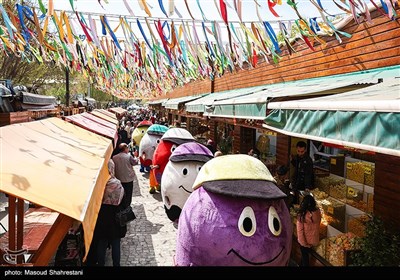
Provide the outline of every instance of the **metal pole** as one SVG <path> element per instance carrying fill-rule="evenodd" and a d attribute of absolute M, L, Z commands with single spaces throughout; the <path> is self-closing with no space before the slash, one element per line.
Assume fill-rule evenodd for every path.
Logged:
<path fill-rule="evenodd" d="M 88 84 L 88 88 L 87 97 L 91 97 L 91 84 L 89 79 Z"/>
<path fill-rule="evenodd" d="M 70 69 L 66 68 L 66 73 L 65 71 L 66 77 L 66 91 L 65 95 L 66 101 L 66 107 L 69 107 L 70 96 L 69 85 L 69 70 Z"/>

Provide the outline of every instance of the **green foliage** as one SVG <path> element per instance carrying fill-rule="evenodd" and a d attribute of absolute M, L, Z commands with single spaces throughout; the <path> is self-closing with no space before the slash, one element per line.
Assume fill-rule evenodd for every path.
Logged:
<path fill-rule="evenodd" d="M 33 87 L 36 89 L 43 85 L 46 80 L 53 79 L 60 73 L 59 67 L 55 66 L 53 62 L 49 62 L 41 63 L 37 61 L 30 51 L 27 50 L 23 55 L 18 55 L 18 56 L 11 52 L 3 51 L 0 54 L 0 79 L 10 79 L 13 85 L 24 85 L 28 87 Z M 19 1 L 13 0 L 4 1 L 4 6 L 15 12 L 13 14 L 17 14 L 15 6 Z M 29 29 L 34 29 L 34 24 L 27 20 L 25 23 Z M 24 5 L 31 5 L 33 1 L 24 1 Z M 5 26 L 3 17 L 0 17 L 0 24 Z"/>
<path fill-rule="evenodd" d="M 232 152 L 232 144 L 233 140 L 231 136 L 227 136 L 229 137 L 222 137 L 219 143 L 218 142 L 218 146 L 220 150 L 224 155 L 228 154 Z"/>
<path fill-rule="evenodd" d="M 111 101 L 113 100 L 112 95 L 106 93 L 97 89 L 95 89 L 92 87 L 91 97 L 95 99 L 100 102 L 106 102 Z M 115 98 L 114 99 L 118 100 L 119 99 Z"/>
<path fill-rule="evenodd" d="M 13 86 L 20 85 L 26 85 L 32 92 L 45 95 L 54 96 L 63 104 L 65 104 L 66 82 L 66 77 L 65 68 L 51 60 L 42 62 L 37 61 L 33 55 L 27 49 L 23 55 L 18 56 L 11 52 L 4 51 L 0 53 L 0 79 L 7 79 L 11 80 Z M 86 95 L 88 91 L 89 78 L 76 71 L 69 72 L 69 89 L 71 96 L 76 93 L 83 93 Z M 112 96 L 97 90 L 96 91 L 92 85 L 91 90 L 91 96 L 97 100 L 105 102 L 112 100 Z M 16 0 L 11 0 L 7 1 L 3 1 L 5 7 L 9 7 L 17 15 L 15 4 L 21 2 Z M 22 2 L 25 5 L 31 6 L 38 1 L 26 0 Z M 26 20 L 25 23 L 28 28 L 35 30 L 33 23 Z M 4 19 L 0 15 L 0 25 L 4 26 Z"/>
<path fill-rule="evenodd" d="M 376 216 L 374 216 L 366 223 L 365 236 L 356 240 L 359 242 L 360 250 L 353 252 L 351 257 L 353 261 L 352 265 L 359 266 L 400 266 L 400 236 L 398 232 L 393 232 L 389 230 L 381 219 Z"/>

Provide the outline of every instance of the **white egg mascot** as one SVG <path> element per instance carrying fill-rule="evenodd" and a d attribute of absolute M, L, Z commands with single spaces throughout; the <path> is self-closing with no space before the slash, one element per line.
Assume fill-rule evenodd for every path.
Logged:
<path fill-rule="evenodd" d="M 142 166 L 146 169 L 150 170 L 150 166 L 152 163 L 153 155 L 156 148 L 162 136 L 168 129 L 169 128 L 163 125 L 155 124 L 149 127 L 140 142 L 139 149 L 139 157 L 141 165 Z"/>
<path fill-rule="evenodd" d="M 213 155 L 208 148 L 201 144 L 194 142 L 184 143 L 176 148 L 171 155 L 162 175 L 161 182 L 162 187 L 161 192 L 165 210 L 168 217 L 171 221 L 177 221 L 180 215 L 182 209 L 192 190 L 192 186 L 201 167 L 208 161 L 213 158 Z"/>

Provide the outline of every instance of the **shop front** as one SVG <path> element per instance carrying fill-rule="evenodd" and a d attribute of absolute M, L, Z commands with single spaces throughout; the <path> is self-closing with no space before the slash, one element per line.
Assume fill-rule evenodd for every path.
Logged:
<path fill-rule="evenodd" d="M 168 114 L 168 124 L 173 125 L 177 122 L 179 122 L 182 128 L 184 128 L 188 129 L 189 125 L 188 121 L 188 117 L 186 115 L 185 107 L 185 103 L 198 99 L 206 95 L 207 94 L 202 94 L 198 95 L 188 96 L 177 98 L 173 98 L 168 100 L 161 105 L 163 106 Z"/>
<path fill-rule="evenodd" d="M 344 93 L 304 100 L 268 103 L 270 114 L 266 117 L 264 127 L 290 136 L 289 153 L 296 154 L 296 143 L 301 140 L 307 143 L 309 154 L 313 161 L 315 178 L 314 187 L 311 191 L 323 214 L 320 230 L 320 244 L 314 248 L 314 257 L 323 264 L 338 266 L 350 265 L 349 252 L 356 249 L 356 237 L 363 237 L 365 233 L 365 224 L 373 215 L 377 215 L 390 224 L 400 229 L 400 224 L 394 209 L 400 208 L 400 193 L 399 189 L 400 175 L 395 171 L 400 169 L 400 103 L 399 95 L 400 85 L 397 79 L 384 78 L 382 83 L 365 88 Z M 293 255 L 299 259 L 299 250 L 296 236 L 294 236 Z M 296 215 L 295 209 L 299 206 L 294 205 L 291 211 L 295 227 Z"/>
<path fill-rule="evenodd" d="M 237 96 L 242 96 L 247 95 L 264 88 L 264 86 L 245 88 L 220 92 L 216 92 L 204 95 L 201 97 L 186 103 L 185 106 L 185 115 L 189 124 L 188 129 L 194 136 L 198 135 L 200 142 L 204 143 L 209 139 L 213 140 L 216 144 L 218 149 L 219 149 L 225 154 L 229 154 L 240 153 L 241 150 L 240 145 L 240 140 L 241 134 L 240 129 L 235 128 L 234 120 L 231 118 L 214 118 L 208 113 L 212 112 L 214 103 L 220 100 L 228 99 Z"/>
<path fill-rule="evenodd" d="M 288 144 L 289 138 L 283 134 L 263 128 L 263 121 L 267 115 L 267 107 L 270 102 L 281 100 L 296 100 L 310 98 L 317 96 L 326 96 L 355 89 L 364 88 L 371 85 L 372 82 L 378 82 L 378 78 L 372 78 L 371 74 L 363 74 L 354 75 L 341 75 L 333 77 L 323 78 L 319 78 L 260 86 L 222 92 L 221 94 L 215 93 L 191 103 L 187 103 L 188 110 L 203 109 L 203 115 L 217 122 L 215 137 L 216 143 L 222 142 L 223 150 L 232 153 L 251 154 L 262 160 L 273 174 L 278 166 L 287 166 L 289 161 L 289 155 Z M 221 131 L 226 131 L 230 127 L 232 138 L 226 138 Z M 195 102 L 199 108 L 194 108 Z M 228 142 L 228 149 L 225 147 Z"/>
<path fill-rule="evenodd" d="M 147 102 L 147 106 L 148 105 L 150 109 L 154 110 L 159 118 L 160 119 L 163 117 L 167 119 L 168 118 L 168 114 L 164 106 L 167 101 L 170 99 L 166 98 L 163 98 L 165 99 L 159 99 Z"/>
<path fill-rule="evenodd" d="M 187 114 L 185 118 L 186 118 L 186 128 L 193 136 L 199 143 L 206 144 L 208 139 L 213 139 L 212 135 L 214 135 L 214 130 L 211 129 L 211 127 L 214 128 L 214 122 L 213 122 L 208 119 L 203 117 L 196 114 Z"/>

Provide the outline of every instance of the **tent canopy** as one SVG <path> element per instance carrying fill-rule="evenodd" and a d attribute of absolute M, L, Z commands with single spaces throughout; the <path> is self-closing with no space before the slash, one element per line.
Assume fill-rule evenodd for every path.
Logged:
<path fill-rule="evenodd" d="M 39 105 L 47 105 L 56 104 L 56 99 L 54 96 L 50 96 L 35 94 L 27 92 L 21 92 L 22 96 L 22 101 L 24 104 Z"/>
<path fill-rule="evenodd" d="M 86 97 L 85 99 L 89 104 L 90 105 L 95 105 L 96 104 L 96 100 L 94 98 Z"/>
<path fill-rule="evenodd" d="M 187 103 L 185 104 L 186 108 L 186 111 L 191 112 L 200 112 L 207 113 L 208 107 L 212 106 L 216 101 L 223 100 L 235 97 L 247 95 L 261 90 L 267 87 L 263 85 L 259 86 L 243 88 L 212 93 L 207 95 L 203 97 Z"/>
<path fill-rule="evenodd" d="M 116 125 L 112 123 L 98 117 L 92 114 L 85 112 L 81 114 L 80 115 L 93 121 L 107 127 L 115 130 L 117 129 Z"/>
<path fill-rule="evenodd" d="M 183 96 L 185 97 L 174 98 L 167 100 L 163 106 L 165 106 L 165 108 L 170 109 L 178 110 L 180 104 L 189 102 L 207 95 L 208 94 L 199 94 L 201 95 Z"/>
<path fill-rule="evenodd" d="M 115 145 L 118 139 L 117 129 L 115 128 L 111 128 L 107 126 L 105 126 L 95 121 L 85 117 L 80 114 L 74 114 L 76 115 L 66 116 L 65 118 L 66 120 L 74 123 L 75 124 L 95 133 L 113 140 Z"/>
<path fill-rule="evenodd" d="M 270 102 L 268 108 L 271 109 L 285 109 L 330 110 L 335 111 L 339 110 L 354 111 L 392 112 L 400 113 L 400 79 L 393 78 L 391 79 L 387 79 L 383 82 L 375 85 L 358 90 L 351 91 L 336 95 L 322 97 L 304 100 L 289 101 L 281 102 Z"/>
<path fill-rule="evenodd" d="M 315 140 L 392 155 L 400 156 L 400 79 L 385 79 L 383 83 L 346 93 L 304 100 L 280 102 L 272 102 L 267 105 L 272 111 L 265 119 L 265 127 L 289 135 Z"/>
<path fill-rule="evenodd" d="M 117 114 L 121 114 L 121 115 L 127 112 L 127 110 L 120 107 L 115 107 L 107 109 L 112 112 Z"/>
<path fill-rule="evenodd" d="M 82 222 L 85 234 L 86 253 L 89 248 L 101 203 L 105 185 L 109 177 L 107 164 L 112 152 L 112 142 L 108 139 L 57 118 L 49 118 L 44 120 L 10 125 L 0 128 L 1 154 L 0 169 L 1 175 L 0 188 L 3 192 L 51 209 Z"/>
<path fill-rule="evenodd" d="M 118 125 L 118 121 L 117 119 L 106 114 L 101 111 L 97 110 L 94 110 L 90 112 L 90 114 L 95 115 L 95 116 L 105 120 L 112 123 L 116 125 Z"/>
<path fill-rule="evenodd" d="M 115 120 L 117 120 L 117 118 L 115 114 L 116 113 L 113 113 L 104 109 L 95 109 L 93 110 L 92 111 L 92 112 L 96 112 L 104 114 L 110 117 Z"/>
<path fill-rule="evenodd" d="M 374 83 L 378 83 L 379 79 L 386 79 L 398 75 L 400 71 L 400 67 L 389 67 L 351 73 L 289 82 L 266 85 L 265 89 L 256 91 L 252 94 L 240 96 L 214 102 L 212 111 L 208 116 L 235 118 L 241 118 L 264 119 L 266 116 L 267 103 L 272 102 L 277 98 L 283 97 L 304 96 L 309 97 L 315 95 L 328 95 L 346 92 L 364 87 Z"/>
<path fill-rule="evenodd" d="M 163 98 L 165 99 L 161 99 L 153 100 L 146 103 L 149 105 L 155 105 L 159 104 L 163 105 L 167 102 L 169 98 Z"/>

